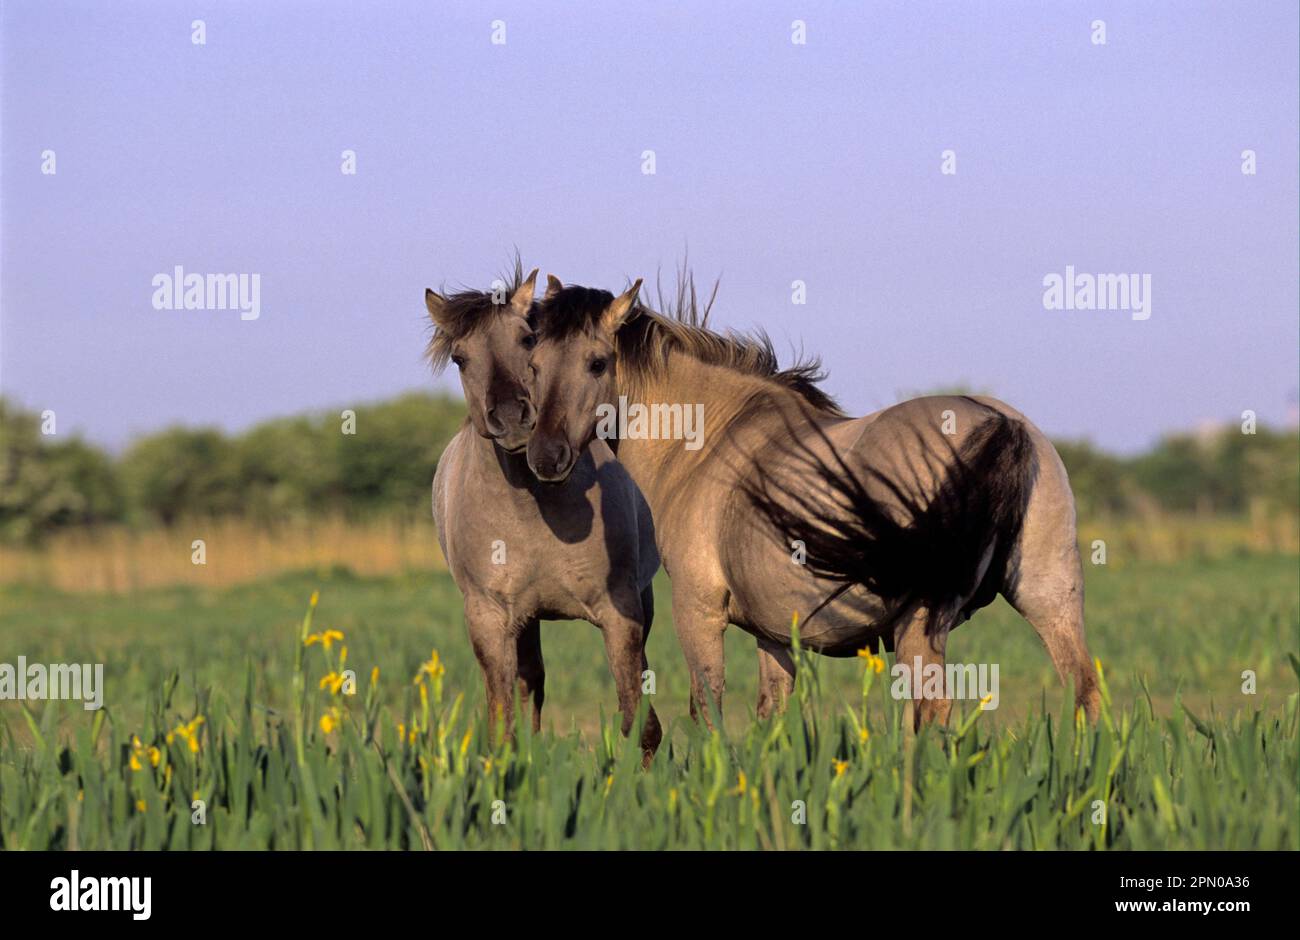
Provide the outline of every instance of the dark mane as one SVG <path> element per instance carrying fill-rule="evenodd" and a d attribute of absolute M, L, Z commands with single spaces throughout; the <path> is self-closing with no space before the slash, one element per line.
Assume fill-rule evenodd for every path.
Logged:
<path fill-rule="evenodd" d="M 768 379 L 800 395 L 810 406 L 840 417 L 844 414 L 834 399 L 817 385 L 826 376 L 817 357 L 801 358 L 787 368 L 781 369 L 771 340 L 764 331 L 718 333 L 708 328 L 708 318 L 718 291 L 717 281 L 706 302 L 701 303 L 691 274 L 679 271 L 675 297 L 666 297 L 660 283 L 656 283 L 657 303 L 662 313 L 639 301 L 627 322 L 616 334 L 616 350 L 621 369 L 654 375 L 663 374 L 670 351 L 677 351 L 711 365 L 717 365 L 742 373 Z M 614 297 L 609 291 L 575 286 L 564 288 L 543 303 L 540 338 L 562 340 L 576 333 L 592 331 Z"/>
<path fill-rule="evenodd" d="M 565 287 L 542 302 L 539 318 L 539 340 L 565 340 L 576 334 L 586 333 L 595 329 L 604 311 L 615 298 L 613 294 L 604 290 L 573 285 Z"/>
<path fill-rule="evenodd" d="M 450 358 L 452 344 L 489 324 L 494 316 L 508 309 L 508 303 L 494 303 L 493 292 L 467 289 L 451 294 L 444 294 L 444 312 L 445 328 L 431 323 L 433 330 L 426 347 L 425 356 L 434 371 L 440 371 L 445 368 Z M 513 264 L 513 271 L 503 275 L 500 279 L 504 284 L 504 295 L 507 300 L 522 285 L 524 274 L 521 258 L 516 254 Z"/>

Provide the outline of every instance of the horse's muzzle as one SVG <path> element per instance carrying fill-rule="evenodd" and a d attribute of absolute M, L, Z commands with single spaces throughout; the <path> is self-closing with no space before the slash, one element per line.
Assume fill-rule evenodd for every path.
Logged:
<path fill-rule="evenodd" d="M 570 475 L 576 462 L 576 455 L 565 439 L 557 437 L 540 442 L 535 434 L 528 444 L 528 465 L 539 481 L 554 483 L 564 482 Z"/>

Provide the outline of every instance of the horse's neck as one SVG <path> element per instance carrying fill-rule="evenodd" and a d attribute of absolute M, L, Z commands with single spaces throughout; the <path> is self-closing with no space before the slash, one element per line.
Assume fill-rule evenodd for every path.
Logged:
<path fill-rule="evenodd" d="M 655 376 L 638 376 L 635 380 L 620 384 L 619 395 L 626 396 L 629 404 L 681 404 L 684 410 L 703 404 L 703 430 L 700 448 L 688 451 L 683 440 L 622 439 L 618 443 L 617 458 L 642 490 L 653 513 L 658 516 L 671 500 L 679 495 L 695 473 L 708 472 L 716 476 L 720 462 L 730 462 L 730 455 L 721 452 L 734 446 L 745 430 L 744 426 L 752 417 L 754 395 L 764 394 L 793 403 L 797 394 L 760 377 L 745 374 L 726 367 L 707 364 L 685 354 L 670 354 L 665 370 Z"/>
<path fill-rule="evenodd" d="M 523 452 L 512 454 L 503 451 L 492 441 L 480 435 L 470 426 L 467 430 L 467 445 L 469 457 L 469 464 L 472 473 L 490 475 L 482 478 L 501 477 L 513 488 L 536 489 L 536 481 L 527 464 L 526 456 Z"/>

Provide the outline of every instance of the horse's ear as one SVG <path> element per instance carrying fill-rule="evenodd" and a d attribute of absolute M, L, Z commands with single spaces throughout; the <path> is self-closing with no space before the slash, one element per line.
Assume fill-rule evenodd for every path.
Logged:
<path fill-rule="evenodd" d="M 431 319 L 436 326 L 445 331 L 449 329 L 449 324 L 446 319 L 446 298 L 430 289 L 426 289 L 425 298 L 428 311 Z"/>
<path fill-rule="evenodd" d="M 601 327 L 606 333 L 613 335 L 623 326 L 634 306 L 643 280 L 638 278 L 629 289 L 615 299 L 606 310 L 601 321 Z"/>
<path fill-rule="evenodd" d="M 552 274 L 547 274 L 547 288 L 544 295 L 544 300 L 550 300 L 563 289 L 563 284 L 557 277 Z"/>
<path fill-rule="evenodd" d="M 522 317 L 527 317 L 532 307 L 536 278 L 539 272 L 539 268 L 534 268 L 528 276 L 516 290 L 510 299 L 510 305 L 513 311 Z"/>

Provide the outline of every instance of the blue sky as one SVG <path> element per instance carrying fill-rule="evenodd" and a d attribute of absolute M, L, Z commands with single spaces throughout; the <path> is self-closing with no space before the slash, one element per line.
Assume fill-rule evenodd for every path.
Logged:
<path fill-rule="evenodd" d="M 877 409 L 909 392 L 960 383 L 999 395 L 1055 435 L 1090 438 L 1117 451 L 1142 448 L 1163 432 L 1255 411 L 1267 423 L 1290 421 L 1300 383 L 1300 152 L 1297 3 L 984 3 L 514 4 L 225 2 L 103 4 L 10 1 L 0 19 L 0 391 L 113 448 L 172 422 L 240 429 L 264 418 L 318 407 L 350 407 L 416 387 L 456 388 L 452 375 L 434 379 L 422 361 L 425 286 L 487 285 L 517 246 L 526 261 L 569 281 L 608 286 L 672 271 L 686 249 L 701 281 L 721 277 L 717 323 L 767 329 L 783 353 L 794 347 L 823 355 L 830 388 L 854 414 Z M 1136 322 L 1125 311 L 1044 310 L 1042 279 L 1071 265 L 1079 272 L 1150 274 L 1152 317 Z M 236 311 L 153 309 L 151 278 L 178 265 L 191 272 L 260 274 L 261 316 L 244 322 Z M 356 151 L 356 175 L 340 173 L 342 150 Z M 205 20 L 206 45 L 191 43 L 191 20 Z M 943 150 L 956 152 L 956 175 L 940 173 Z M 1244 149 L 1256 151 L 1257 174 L 1241 173 Z M 794 19 L 806 22 L 807 44 L 790 42 Z M 806 282 L 807 303 L 791 303 L 792 281 Z M 492 44 L 493 20 L 506 22 L 505 45 Z M 1105 21 L 1106 45 L 1093 44 L 1093 20 Z M 41 173 L 44 151 L 56 152 L 56 174 Z M 655 174 L 642 173 L 642 151 L 655 151 Z"/>

